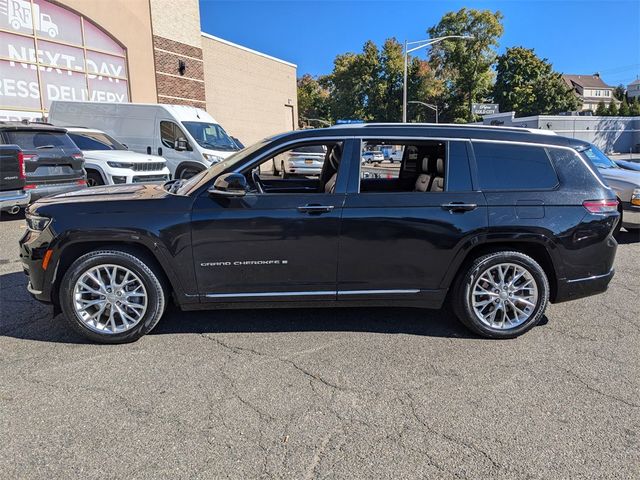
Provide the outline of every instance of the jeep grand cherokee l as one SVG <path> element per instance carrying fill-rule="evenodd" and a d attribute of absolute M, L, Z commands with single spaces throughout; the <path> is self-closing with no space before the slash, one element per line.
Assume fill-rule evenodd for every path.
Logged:
<path fill-rule="evenodd" d="M 45 124 L 27 124 L 19 122 L 0 122 L 0 144 L 15 144 L 22 149 L 26 177 L 24 189 L 30 193 L 31 202 L 45 196 L 86 187 L 86 173 L 84 169 L 84 159 L 81 152 L 68 136 L 66 129 L 55 127 Z"/>
<path fill-rule="evenodd" d="M 130 185 L 101 187 L 44 198 L 27 209 L 28 230 L 20 241 L 22 262 L 29 277 L 28 289 L 39 300 L 53 303 L 72 328 L 96 341 L 114 343 L 132 341 L 154 329 L 171 297 L 181 309 L 323 306 L 407 306 L 439 308 L 449 301 L 460 320 L 478 334 L 492 338 L 509 338 L 524 333 L 540 321 L 548 302 L 561 302 L 605 291 L 611 278 L 617 244 L 612 235 L 619 218 L 614 191 L 607 187 L 590 161 L 578 153 L 585 142 L 513 128 L 401 124 L 369 125 L 298 131 L 266 139 L 235 154 L 188 180 L 176 180 L 160 185 Z M 303 146 L 322 146 L 327 149 L 319 177 L 283 179 L 261 173 L 275 157 Z M 401 167 L 384 179 L 362 176 L 361 153 L 390 145 L 403 147 Z"/>

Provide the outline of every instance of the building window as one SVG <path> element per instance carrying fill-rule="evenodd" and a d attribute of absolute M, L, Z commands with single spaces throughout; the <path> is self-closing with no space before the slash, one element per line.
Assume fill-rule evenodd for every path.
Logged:
<path fill-rule="evenodd" d="M 46 0 L 0 0 L 0 120 L 37 119 L 46 116 L 53 100 L 65 100 L 107 102 L 129 102 L 129 91 L 126 49 L 97 26 L 81 15 Z"/>

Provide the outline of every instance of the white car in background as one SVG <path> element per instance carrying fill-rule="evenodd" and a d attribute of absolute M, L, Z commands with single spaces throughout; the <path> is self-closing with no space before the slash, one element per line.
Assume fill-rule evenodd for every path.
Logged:
<path fill-rule="evenodd" d="M 77 127 L 67 127 L 67 134 L 83 153 L 85 161 L 85 169 L 87 173 L 87 182 L 89 186 L 136 183 L 167 182 L 170 178 L 170 172 L 163 157 L 129 151 L 127 147 L 100 130 Z"/>

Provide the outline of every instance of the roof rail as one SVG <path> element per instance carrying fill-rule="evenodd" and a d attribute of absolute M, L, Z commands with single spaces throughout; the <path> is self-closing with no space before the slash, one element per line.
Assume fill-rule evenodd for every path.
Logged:
<path fill-rule="evenodd" d="M 385 123 L 381 122 L 378 123 L 344 124 L 333 125 L 329 128 L 351 128 L 355 129 L 373 127 L 418 127 L 441 128 L 483 129 L 503 131 L 522 132 L 545 135 L 557 135 L 554 131 L 526 127 L 512 126 L 502 126 L 475 124 L 429 123 L 403 123 L 399 122 L 393 123 L 389 122 Z"/>

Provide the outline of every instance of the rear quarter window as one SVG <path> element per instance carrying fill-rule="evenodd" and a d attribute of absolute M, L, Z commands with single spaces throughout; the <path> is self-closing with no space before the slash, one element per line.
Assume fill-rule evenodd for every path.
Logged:
<path fill-rule="evenodd" d="M 478 177 L 481 190 L 529 190 L 552 189 L 558 185 L 558 178 L 544 147 L 480 142 L 472 142 L 478 170 Z"/>

